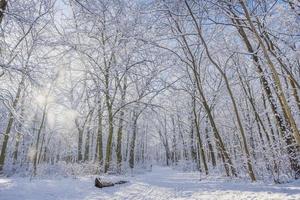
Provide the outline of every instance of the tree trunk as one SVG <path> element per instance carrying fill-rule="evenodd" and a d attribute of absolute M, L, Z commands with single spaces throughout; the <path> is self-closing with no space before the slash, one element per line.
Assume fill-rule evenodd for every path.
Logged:
<path fill-rule="evenodd" d="M 179 136 L 182 142 L 183 150 L 183 154 L 184 160 L 188 160 L 188 155 L 187 146 L 184 138 L 183 135 L 181 125 L 182 127 L 179 116 L 178 114 L 178 122 Z"/>
<path fill-rule="evenodd" d="M 166 118 L 165 120 L 165 124 L 164 124 L 165 126 L 164 135 L 162 134 L 161 130 L 158 131 L 159 135 L 165 150 L 166 160 L 166 165 L 169 166 L 170 155 L 170 151 L 169 146 L 167 133 L 166 126 Z"/>
<path fill-rule="evenodd" d="M 43 110 L 42 119 L 38 130 L 36 143 L 35 145 L 35 149 L 33 161 L 33 176 L 36 176 L 37 166 L 38 153 L 39 153 L 38 151 L 40 136 L 41 135 L 44 124 L 46 117 L 47 104 L 45 104 Z"/>
<path fill-rule="evenodd" d="M 83 131 L 79 126 L 78 131 L 78 144 L 77 151 L 78 149 L 77 161 L 80 162 L 82 161 L 82 151 L 83 135 Z"/>
<path fill-rule="evenodd" d="M 44 141 L 45 143 L 46 132 L 42 133 L 43 136 L 42 139 L 39 151 L 37 152 L 39 152 L 38 157 L 37 164 L 39 164 L 42 156 L 43 155 L 42 151 L 43 153 L 42 149 L 43 151 Z"/>
<path fill-rule="evenodd" d="M 4 137 L 1 150 L 0 161 L 0 174 L 3 170 L 4 164 L 5 162 L 7 145 L 8 143 L 9 137 L 14 121 L 15 117 L 14 119 L 13 111 L 10 111 L 9 116 L 9 118 L 7 126 L 4 133 Z M 23 76 L 21 81 L 19 84 L 17 91 L 16 96 L 13 102 L 11 110 L 15 110 L 20 99 L 20 96 L 24 85 L 25 77 Z"/>
<path fill-rule="evenodd" d="M 101 106 L 101 102 L 98 102 L 98 107 L 99 105 L 98 112 L 98 122 L 97 139 L 97 148 L 96 146 L 97 153 L 97 157 L 99 164 L 100 169 L 102 168 L 103 164 L 103 149 L 102 132 L 102 115 Z"/>
<path fill-rule="evenodd" d="M 119 125 L 117 136 L 117 146 L 116 150 L 117 162 L 117 168 L 119 172 L 121 171 L 122 159 L 122 140 L 123 130 L 124 112 L 124 108 L 121 108 L 120 114 Z M 123 107 L 125 103 L 126 94 L 127 84 L 127 80 L 126 75 L 124 78 L 124 82 L 123 87 L 121 91 L 122 95 L 121 96 L 121 107 Z"/>
<path fill-rule="evenodd" d="M 84 157 L 84 161 L 89 161 L 89 156 L 90 142 L 90 133 L 91 135 L 90 130 L 87 130 L 86 135 L 85 148 Z"/>
<path fill-rule="evenodd" d="M 208 125 L 208 121 L 206 118 L 205 134 L 206 141 L 208 146 L 209 151 L 209 155 L 210 155 L 213 167 L 216 167 L 216 159 L 213 147 L 211 141 L 211 140 L 208 134 L 209 130 L 208 128 L 209 124 Z"/>
<path fill-rule="evenodd" d="M 137 131 L 137 122 L 138 118 L 134 112 L 133 116 L 134 120 L 133 121 L 133 132 L 130 144 L 129 157 L 129 165 L 132 170 L 134 167 L 135 148 L 136 137 Z"/>
<path fill-rule="evenodd" d="M 199 154 L 200 152 L 199 156 L 200 158 L 200 154 L 201 155 L 203 166 L 204 164 L 204 168 L 206 175 L 210 172 L 208 172 L 208 167 L 207 165 L 205 153 L 202 140 L 200 135 L 200 131 L 199 126 L 198 119 L 197 115 L 195 102 L 195 98 L 193 98 L 193 110 L 194 118 L 194 122 L 196 129 L 196 134 L 199 146 L 200 150 L 199 148 Z"/>
<path fill-rule="evenodd" d="M 172 117 L 172 121 L 173 131 L 172 146 L 172 153 L 171 158 L 174 165 L 174 162 L 176 166 L 177 165 L 178 159 L 177 150 L 178 152 L 177 147 L 176 133 L 175 126 L 175 121 L 173 115 Z"/>
<path fill-rule="evenodd" d="M 108 112 L 109 118 L 108 116 L 109 129 L 107 141 L 106 150 L 106 154 L 105 163 L 104 172 L 106 173 L 108 170 L 110 166 L 111 159 L 112 153 L 112 148 L 113 132 L 113 128 L 114 130 L 113 123 L 113 118 L 112 109 L 110 105 L 108 107 Z"/>
<path fill-rule="evenodd" d="M 24 94 L 26 93 L 23 93 L 21 104 L 20 121 L 18 123 L 17 135 L 16 136 L 15 147 L 13 155 L 14 160 L 13 161 L 14 164 L 16 164 L 18 159 L 18 155 L 19 149 L 20 141 L 22 138 L 23 127 L 24 119 L 24 114 L 25 106 L 24 108 L 25 99 Z"/>
<path fill-rule="evenodd" d="M 197 160 L 197 154 L 194 144 L 195 143 L 194 140 L 194 136 L 195 120 L 192 119 L 193 117 L 189 120 L 191 121 L 190 124 L 190 131 L 189 138 L 190 146 L 191 158 L 195 163 Z"/>
<path fill-rule="evenodd" d="M 104 169 L 104 173 L 106 173 L 109 169 L 112 155 L 112 151 L 113 133 L 114 131 L 113 120 L 112 101 L 110 95 L 109 81 L 110 79 L 110 67 L 105 60 L 105 99 L 107 108 L 108 116 L 108 134 L 106 146 L 106 153 Z"/>

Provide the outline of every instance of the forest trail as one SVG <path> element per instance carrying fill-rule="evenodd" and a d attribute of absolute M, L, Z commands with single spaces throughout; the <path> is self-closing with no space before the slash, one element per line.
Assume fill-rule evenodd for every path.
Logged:
<path fill-rule="evenodd" d="M 0 178 L 0 200 L 54 200 L 100 200 L 104 199 L 129 200 L 146 200 L 175 199 L 188 200 L 199 199 L 203 200 L 210 199 L 222 200 L 225 199 L 229 200 L 238 199 L 257 199 L 261 200 L 268 199 L 276 199 L 280 200 L 287 199 L 300 199 L 300 182 L 298 181 L 291 183 L 279 185 L 256 183 L 245 183 L 236 180 L 220 179 L 222 178 L 215 179 L 205 178 L 199 182 L 199 173 L 193 172 L 181 172 L 168 168 L 155 166 L 152 171 L 144 174 L 135 175 L 134 177 L 128 177 L 106 176 L 105 179 L 118 180 L 123 179 L 131 181 L 129 183 L 108 188 L 101 189 L 94 187 L 94 176 L 77 178 L 41 179 L 35 179 L 31 181 L 27 178 Z"/>

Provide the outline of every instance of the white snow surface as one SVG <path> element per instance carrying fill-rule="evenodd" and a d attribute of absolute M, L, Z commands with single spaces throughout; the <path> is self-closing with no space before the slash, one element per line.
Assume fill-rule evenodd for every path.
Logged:
<path fill-rule="evenodd" d="M 104 199 L 127 200 L 153 200 L 170 199 L 191 200 L 195 199 L 208 200 L 234 200 L 238 199 L 265 200 L 282 200 L 287 199 L 300 200 L 300 181 L 284 184 L 271 184 L 243 182 L 240 180 L 234 180 L 226 178 L 203 178 L 199 181 L 199 173 L 193 172 L 182 172 L 163 167 L 154 167 L 152 171 L 146 173 L 133 176 L 122 177 L 118 176 L 102 176 L 107 180 L 128 180 L 129 183 L 101 189 L 94 187 L 94 180 L 95 176 L 82 177 L 76 178 L 58 178 L 44 179 L 36 178 L 31 180 L 28 178 L 0 178 L 0 200 L 100 200 Z"/>

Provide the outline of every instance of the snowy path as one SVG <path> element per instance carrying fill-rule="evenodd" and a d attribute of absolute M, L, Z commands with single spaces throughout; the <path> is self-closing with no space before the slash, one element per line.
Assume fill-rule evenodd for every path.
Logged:
<path fill-rule="evenodd" d="M 225 199 L 231 200 L 240 199 L 256 199 L 263 200 L 278 199 L 276 200 L 291 199 L 300 200 L 300 181 L 282 185 L 270 185 L 255 183 L 255 184 L 221 180 L 205 180 L 199 181 L 199 175 L 196 173 L 186 173 L 175 171 L 169 168 L 155 167 L 152 172 L 131 177 L 126 177 L 127 181 L 129 179 L 130 183 L 108 188 L 100 189 L 93 187 L 94 177 L 87 177 L 75 179 L 69 178 L 63 178 L 58 180 L 50 179 L 35 179 L 30 182 L 28 178 L 14 178 L 10 179 L 4 178 L 0 178 L 0 200 L 86 200 L 119 199 L 134 200 L 151 199 L 155 200 L 164 199 L 182 199 L 186 200 L 201 199 L 201 200 L 210 199 L 222 200 Z M 116 177 L 110 177 L 110 179 L 116 179 Z"/>

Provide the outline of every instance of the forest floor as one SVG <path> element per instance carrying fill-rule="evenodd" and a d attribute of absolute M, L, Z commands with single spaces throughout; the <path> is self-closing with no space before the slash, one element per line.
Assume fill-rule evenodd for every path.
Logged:
<path fill-rule="evenodd" d="M 103 177 L 108 180 L 128 180 L 129 183 L 101 189 L 94 187 L 94 180 L 95 176 L 73 178 L 45 179 L 36 178 L 30 181 L 29 178 L 0 178 L 0 200 L 98 200 L 105 199 L 134 200 L 151 199 L 155 200 L 166 199 L 191 200 L 196 199 L 207 200 L 220 200 L 251 199 L 268 200 L 273 199 L 280 200 L 289 199 L 300 200 L 300 182 L 296 181 L 291 183 L 283 184 L 270 184 L 243 182 L 236 180 L 220 178 L 206 178 L 199 181 L 199 173 L 181 172 L 163 167 L 154 167 L 152 171 L 144 174 L 140 174 L 133 176 L 122 177 L 112 176 Z"/>

